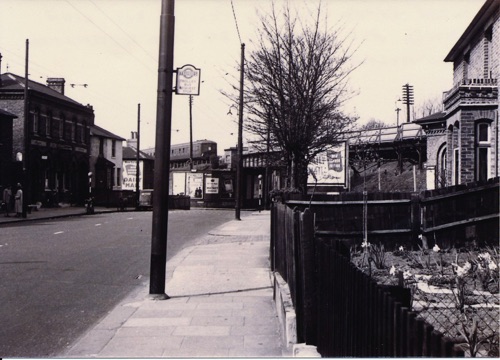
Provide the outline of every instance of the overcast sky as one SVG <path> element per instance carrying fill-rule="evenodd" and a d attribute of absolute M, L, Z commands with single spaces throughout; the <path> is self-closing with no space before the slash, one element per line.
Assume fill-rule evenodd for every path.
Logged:
<path fill-rule="evenodd" d="M 66 79 L 66 95 L 83 104 L 90 104 L 94 107 L 96 124 L 124 138 L 137 129 L 137 104 L 141 103 L 141 148 L 154 146 L 156 113 L 156 98 L 161 0 L 0 0 L 0 52 L 3 56 L 1 72 L 10 72 L 24 76 L 25 42 L 29 39 L 29 73 L 32 80 L 45 83 L 47 77 L 62 77 Z M 426 100 L 437 99 L 453 86 L 452 65 L 443 61 L 446 56 L 483 4 L 485 0 L 322 0 L 323 13 L 328 12 L 328 27 L 343 27 L 357 49 L 352 61 L 364 63 L 350 78 L 350 89 L 358 93 L 343 109 L 346 113 L 359 115 L 361 124 L 373 118 L 389 124 L 396 124 L 395 102 L 401 95 L 403 84 L 410 83 L 414 88 L 416 109 Z M 259 22 L 257 14 L 269 12 L 271 0 L 176 0 L 175 5 L 175 38 L 174 61 L 175 67 L 191 64 L 201 69 L 202 86 L 200 96 L 194 96 L 193 113 L 193 140 L 210 139 L 219 143 L 219 155 L 228 147 L 237 144 L 236 112 L 228 116 L 230 102 L 219 92 L 239 77 L 240 40 L 246 44 L 247 58 L 251 50 Z M 188 96 L 173 95 L 172 143 L 189 142 L 189 113 Z M 316 8 L 317 0 L 291 0 L 292 7 L 299 7 L 304 20 Z M 275 0 L 280 9 L 282 0 Z"/>

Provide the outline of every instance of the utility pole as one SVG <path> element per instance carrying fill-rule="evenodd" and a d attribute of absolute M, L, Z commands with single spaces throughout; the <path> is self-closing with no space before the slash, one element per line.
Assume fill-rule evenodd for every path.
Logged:
<path fill-rule="evenodd" d="M 150 296 L 159 299 L 169 299 L 165 291 L 167 246 L 168 215 L 169 177 L 172 109 L 174 42 L 175 23 L 174 8 L 175 0 L 162 0 L 160 28 L 159 63 L 158 74 L 156 129 L 155 162 L 153 202 L 152 237 L 150 279 Z"/>
<path fill-rule="evenodd" d="M 137 142 L 136 149 L 136 206 L 139 206 L 139 202 L 140 194 L 139 195 L 140 187 L 140 124 L 141 106 L 139 102 L 138 106 L 137 123 L 137 131 L 136 138 Z"/>
<path fill-rule="evenodd" d="M 412 86 L 407 83 L 408 84 L 403 85 L 403 104 L 407 104 L 407 121 L 409 124 L 410 120 L 410 105 L 413 105 L 414 103 L 413 90 L 413 86 Z"/>
<path fill-rule="evenodd" d="M 193 135 L 192 116 L 192 111 L 193 97 L 191 94 L 189 97 L 189 110 L 190 130 L 190 169 L 192 172 L 193 168 Z"/>
<path fill-rule="evenodd" d="M 243 143 L 242 139 L 243 125 L 243 95 L 244 73 L 244 60 L 245 44 L 241 44 L 241 53 L 240 76 L 240 86 L 239 103 L 239 107 L 238 138 L 238 147 L 237 176 L 236 192 L 235 217 L 236 220 L 241 220 L 240 213 L 241 206 L 242 184 L 242 178 L 243 156 Z"/>
<path fill-rule="evenodd" d="M 30 132 L 29 131 L 30 118 L 29 107 L 29 90 L 28 92 L 29 84 L 29 74 L 28 70 L 29 60 L 29 39 L 26 39 L 25 60 L 25 76 L 24 99 L 24 152 L 22 160 L 23 170 L 23 195 L 22 202 L 23 206 L 22 211 L 22 217 L 25 218 L 27 217 L 27 211 L 28 205 L 30 201 L 30 190 L 29 167 L 29 151 L 31 140 L 30 142 L 29 136 Z"/>

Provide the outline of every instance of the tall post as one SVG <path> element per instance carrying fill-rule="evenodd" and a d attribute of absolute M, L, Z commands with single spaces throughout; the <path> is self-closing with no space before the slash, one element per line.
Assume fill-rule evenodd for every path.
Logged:
<path fill-rule="evenodd" d="M 189 111 L 190 131 L 190 170 L 193 170 L 193 135 L 192 116 L 192 111 L 193 97 L 191 94 L 189 97 Z"/>
<path fill-rule="evenodd" d="M 137 131 L 136 138 L 137 142 L 136 149 L 136 190 L 136 206 L 139 206 L 140 188 L 140 124 L 141 106 L 139 102 L 138 106 L 137 123 Z"/>
<path fill-rule="evenodd" d="M 407 108 L 407 121 L 409 124 L 410 120 L 410 106 L 414 104 L 414 100 L 413 87 L 407 83 L 408 84 L 403 85 L 403 104 L 406 104 Z"/>
<path fill-rule="evenodd" d="M 264 201 L 266 210 L 269 202 L 270 183 L 269 178 L 269 172 L 270 140 L 270 125 L 268 122 L 267 130 L 266 151 L 265 173 L 264 186 L 263 190 L 264 192 Z"/>
<path fill-rule="evenodd" d="M 167 246 L 168 214 L 169 176 L 170 150 L 171 138 L 172 102 L 174 43 L 175 20 L 174 11 L 174 0 L 162 0 L 160 31 L 159 61 L 157 99 L 155 161 L 153 201 L 152 236 L 150 279 L 150 295 L 155 298 L 164 299 L 170 298 L 165 293 Z"/>
<path fill-rule="evenodd" d="M 237 175 L 235 213 L 235 220 L 241 220 L 240 213 L 241 208 L 242 184 L 243 153 L 243 143 L 242 139 L 243 125 L 243 95 L 244 73 L 244 58 L 245 44 L 241 44 L 241 53 L 240 76 L 240 83 L 239 106 L 239 111 L 238 134 L 238 152 L 237 171 Z"/>
<path fill-rule="evenodd" d="M 23 195 L 22 202 L 23 206 L 22 211 L 22 217 L 25 218 L 27 217 L 27 211 L 30 200 L 30 190 L 29 167 L 29 150 L 31 142 L 29 136 L 30 135 L 29 128 L 30 123 L 29 102 L 29 70 L 28 72 L 29 64 L 29 39 L 26 39 L 25 58 L 25 75 L 24 98 L 24 153 L 22 158 L 23 174 Z"/>

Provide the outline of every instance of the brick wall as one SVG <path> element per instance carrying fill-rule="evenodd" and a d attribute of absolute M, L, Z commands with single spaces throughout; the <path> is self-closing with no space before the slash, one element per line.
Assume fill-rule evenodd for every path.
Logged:
<path fill-rule="evenodd" d="M 13 142 L 12 161 L 16 160 L 15 159 L 15 154 L 19 152 L 24 153 L 24 100 L 20 98 L 12 100 L 0 100 L 0 107 L 5 110 L 13 114 L 17 115 L 17 118 L 13 120 Z"/>

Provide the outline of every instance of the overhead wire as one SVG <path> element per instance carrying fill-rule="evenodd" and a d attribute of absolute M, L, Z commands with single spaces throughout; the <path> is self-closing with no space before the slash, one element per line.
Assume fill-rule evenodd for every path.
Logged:
<path fill-rule="evenodd" d="M 87 0 L 91 3 L 110 21 L 121 31 L 136 45 L 147 55 L 154 61 L 158 60 L 152 55 L 138 42 L 131 36 L 117 23 L 109 16 L 92 0 Z"/>
<path fill-rule="evenodd" d="M 240 44 L 244 44 L 243 43 L 239 29 L 238 23 L 234 6 L 233 0 L 231 0 L 231 3 L 233 15 L 235 23 L 236 29 L 238 35 L 239 41 L 240 39 Z"/>
<path fill-rule="evenodd" d="M 145 63 L 133 53 L 131 52 L 126 48 L 111 35 L 98 25 L 90 18 L 79 9 L 72 4 L 69 0 L 64 0 L 82 16 L 93 25 L 102 32 L 109 38 L 117 45 L 127 53 L 141 63 L 152 72 L 156 72 L 155 70 L 151 68 L 148 64 Z"/>

